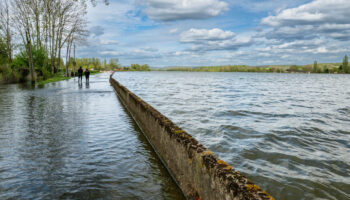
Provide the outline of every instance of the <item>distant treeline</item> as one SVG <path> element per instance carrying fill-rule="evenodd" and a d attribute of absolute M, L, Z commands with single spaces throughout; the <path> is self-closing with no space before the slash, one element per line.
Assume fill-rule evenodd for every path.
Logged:
<path fill-rule="evenodd" d="M 121 71 L 150 71 L 150 69 L 149 65 L 145 64 L 141 65 L 137 64 L 130 64 L 132 65 L 120 68 Z"/>
<path fill-rule="evenodd" d="M 129 66 L 121 66 L 119 63 L 119 59 L 117 58 L 113 58 L 108 60 L 108 62 L 105 58 L 102 62 L 99 58 L 77 58 L 76 60 L 75 58 L 76 66 L 84 68 L 87 68 L 100 71 L 116 70 L 119 71 L 150 71 L 150 69 L 149 65 L 145 64 L 142 65 L 138 64 L 132 64 Z M 69 69 L 70 69 L 74 71 L 74 59 L 72 58 L 69 64 Z"/>
<path fill-rule="evenodd" d="M 348 56 L 344 56 L 343 63 L 323 63 L 319 64 L 315 60 L 314 64 L 304 65 L 281 65 L 259 66 L 236 65 L 214 66 L 188 67 L 170 67 L 166 68 L 154 69 L 156 71 L 178 71 L 201 72 L 259 72 L 282 73 L 350 73 L 350 67 L 348 64 Z"/>

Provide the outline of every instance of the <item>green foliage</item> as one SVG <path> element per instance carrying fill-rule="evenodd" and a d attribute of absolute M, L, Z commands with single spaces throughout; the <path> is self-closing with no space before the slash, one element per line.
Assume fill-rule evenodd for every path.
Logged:
<path fill-rule="evenodd" d="M 105 68 L 108 69 L 113 70 L 116 69 L 120 69 L 120 64 L 118 63 L 119 61 L 119 59 L 117 58 L 112 59 L 114 58 L 110 59 L 109 63 L 110 64 L 106 66 L 109 66 Z"/>
<path fill-rule="evenodd" d="M 77 58 L 76 61 L 76 69 L 77 71 L 80 66 L 83 68 L 87 68 L 99 71 L 102 70 L 111 70 L 118 69 L 120 68 L 120 64 L 117 62 L 120 61 L 116 58 L 111 58 L 108 65 L 106 60 L 104 60 L 103 63 L 102 63 L 99 58 Z M 69 61 L 69 69 L 73 69 L 73 59 L 72 57 Z"/>
<path fill-rule="evenodd" d="M 136 64 L 131 64 L 130 68 L 128 69 L 131 71 L 150 71 L 150 69 L 148 65 L 146 64 L 142 65 Z"/>
<path fill-rule="evenodd" d="M 314 61 L 313 70 L 314 73 L 318 72 L 318 66 L 317 61 Z"/>
<path fill-rule="evenodd" d="M 19 72 L 17 70 L 13 70 L 9 67 L 5 65 L 1 65 L 0 67 L 1 81 L 3 81 L 7 83 L 16 83 L 20 81 L 21 80 L 21 76 Z"/>
<path fill-rule="evenodd" d="M 192 67 L 174 67 L 164 69 L 167 71 L 183 71 L 202 72 L 278 72 L 278 68 L 274 67 L 252 67 L 244 65 L 229 65 L 225 66 L 212 66 Z"/>
<path fill-rule="evenodd" d="M 40 48 L 35 46 L 32 46 L 33 61 L 34 67 L 37 70 L 41 71 L 43 69 L 41 68 L 46 68 L 48 70 L 50 69 L 47 63 L 48 63 L 47 57 L 47 53 L 44 48 Z M 11 65 L 13 69 L 28 68 L 29 68 L 29 57 L 27 53 L 26 49 L 22 48 L 18 54 L 15 57 Z"/>
<path fill-rule="evenodd" d="M 100 70 L 102 69 L 101 64 L 101 62 L 99 58 L 76 58 L 76 71 L 81 65 L 83 69 L 84 68 L 88 68 L 93 69 Z M 74 67 L 73 66 L 73 60 L 71 57 L 70 62 L 70 68 Z"/>
<path fill-rule="evenodd" d="M 7 46 L 4 40 L 0 37 L 0 64 L 4 64 L 8 63 L 8 53 Z"/>
<path fill-rule="evenodd" d="M 44 80 L 48 79 L 48 78 L 52 77 L 52 75 L 46 68 L 42 68 L 41 70 L 41 74 Z"/>
<path fill-rule="evenodd" d="M 283 73 L 287 72 L 296 73 L 310 73 L 312 72 L 317 73 L 337 73 L 338 69 L 339 63 L 328 63 L 318 64 L 317 62 L 317 68 L 316 72 L 315 71 L 314 65 L 310 64 L 301 66 L 293 65 L 282 65 L 260 66 L 253 66 L 239 65 L 217 66 L 194 67 L 174 67 L 166 68 L 154 69 L 152 70 L 169 71 L 178 71 L 201 72 L 256 72 L 279 73 Z"/>
<path fill-rule="evenodd" d="M 343 63 L 342 68 L 343 66 L 343 72 L 348 73 L 350 73 L 350 68 L 349 70 L 350 67 L 348 65 L 348 57 L 346 54 L 343 59 Z"/>
<path fill-rule="evenodd" d="M 302 67 L 300 67 L 296 65 L 293 65 L 289 67 L 289 71 L 292 72 L 301 72 L 302 71 Z"/>
<path fill-rule="evenodd" d="M 86 68 L 90 69 L 90 73 L 94 71 L 109 70 L 130 71 L 150 71 L 150 67 L 146 64 L 142 65 L 137 64 L 133 64 L 129 67 L 122 67 L 119 63 L 119 59 L 117 58 L 111 58 L 107 64 L 107 61 L 105 60 L 104 59 L 102 63 L 99 58 L 77 58 L 76 61 L 76 66 L 75 70 L 77 71 L 80 66 L 84 69 Z M 69 69 L 73 69 L 73 59 L 72 57 L 69 61 Z"/>

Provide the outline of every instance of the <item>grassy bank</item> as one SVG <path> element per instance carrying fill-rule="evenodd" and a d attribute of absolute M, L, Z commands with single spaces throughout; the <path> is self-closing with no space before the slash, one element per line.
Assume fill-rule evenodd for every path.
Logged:
<path fill-rule="evenodd" d="M 71 79 L 69 78 L 73 78 L 73 76 L 71 77 L 67 77 L 63 75 L 58 75 L 53 77 L 52 77 L 42 81 L 37 82 L 37 85 L 44 85 L 49 83 L 61 81 Z M 90 75 L 93 75 L 101 73 L 100 71 L 95 70 L 91 70 L 90 73 Z M 77 78 L 77 75 L 76 76 Z"/>
<path fill-rule="evenodd" d="M 54 76 L 56 77 L 49 78 L 45 80 L 37 82 L 37 85 L 44 85 L 49 83 L 56 82 L 64 80 L 67 80 L 71 78 L 72 77 L 58 76 Z"/>

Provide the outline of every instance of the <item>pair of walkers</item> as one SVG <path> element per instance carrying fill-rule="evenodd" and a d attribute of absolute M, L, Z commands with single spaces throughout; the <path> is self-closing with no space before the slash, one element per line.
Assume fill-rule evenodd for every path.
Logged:
<path fill-rule="evenodd" d="M 82 82 L 83 70 L 81 66 L 78 70 L 78 81 L 81 80 Z M 85 73 L 86 82 L 89 82 L 90 71 L 86 68 Z"/>

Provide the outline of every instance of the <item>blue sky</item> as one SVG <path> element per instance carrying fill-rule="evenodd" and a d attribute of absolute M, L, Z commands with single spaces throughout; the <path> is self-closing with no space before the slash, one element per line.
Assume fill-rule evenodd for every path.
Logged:
<path fill-rule="evenodd" d="M 148 64 L 153 67 L 174 66 L 199 66 L 235 64 L 260 65 L 281 64 L 309 64 L 316 60 L 320 62 L 340 62 L 343 56 L 350 51 L 350 0 L 344 0 L 127 0 L 111 0 L 108 6 L 101 4 L 88 8 L 88 17 L 90 34 L 85 45 L 78 46 L 78 57 L 119 58 L 121 65 L 128 65 L 133 63 Z"/>

